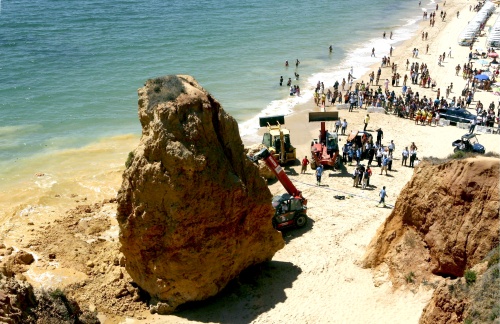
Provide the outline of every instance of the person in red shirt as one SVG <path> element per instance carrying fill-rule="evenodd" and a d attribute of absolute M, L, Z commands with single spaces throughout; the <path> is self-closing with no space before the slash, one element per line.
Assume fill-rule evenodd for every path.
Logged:
<path fill-rule="evenodd" d="M 307 169 L 307 165 L 310 163 L 308 159 L 307 160 L 307 156 L 305 156 L 302 161 L 301 164 L 302 166 L 301 171 L 301 175 L 303 172 L 304 174 Z"/>

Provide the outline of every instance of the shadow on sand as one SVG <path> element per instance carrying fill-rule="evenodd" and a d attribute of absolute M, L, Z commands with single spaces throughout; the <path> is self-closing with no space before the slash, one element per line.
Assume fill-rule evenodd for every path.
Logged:
<path fill-rule="evenodd" d="M 297 238 L 301 236 L 305 233 L 312 229 L 314 225 L 314 220 L 308 217 L 308 221 L 306 225 L 304 227 L 300 228 L 294 228 L 286 229 L 282 230 L 283 239 L 284 239 L 287 244 L 295 238 Z"/>
<path fill-rule="evenodd" d="M 284 289 L 291 288 L 293 283 L 303 270 L 289 262 L 270 261 L 249 268 L 243 271 L 238 278 L 230 282 L 226 288 L 221 291 L 218 295 L 201 302 L 194 302 L 183 305 L 179 307 L 179 311 L 173 315 L 189 320 L 207 323 L 248 323 L 252 321 L 261 314 L 266 312 L 273 308 L 278 304 L 284 302 L 287 297 Z"/>
<path fill-rule="evenodd" d="M 329 173 L 328 176 L 329 177 L 352 177 L 352 174 L 348 172 L 346 167 L 344 166 L 346 165 L 342 165 L 339 171 L 337 168 L 336 170 Z"/>

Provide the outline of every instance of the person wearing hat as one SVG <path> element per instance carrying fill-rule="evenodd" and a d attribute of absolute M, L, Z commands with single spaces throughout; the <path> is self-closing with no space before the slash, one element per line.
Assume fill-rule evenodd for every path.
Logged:
<path fill-rule="evenodd" d="M 366 114 L 366 117 L 364 119 L 364 131 L 366 131 L 367 126 L 370 119 L 369 114 Z"/>

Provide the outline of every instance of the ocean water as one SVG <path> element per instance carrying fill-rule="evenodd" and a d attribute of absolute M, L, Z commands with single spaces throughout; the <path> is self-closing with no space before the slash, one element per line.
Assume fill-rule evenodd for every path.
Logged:
<path fill-rule="evenodd" d="M 352 65 L 356 76 L 365 73 L 371 65 L 415 32 L 423 8 L 435 6 L 434 2 L 423 1 L 420 8 L 417 0 L 380 0 L 376 2 L 366 0 L 302 1 L 292 0 L 284 2 L 261 0 L 242 1 L 200 0 L 153 0 L 141 2 L 126 0 L 80 0 L 74 1 L 52 0 L 0 0 L 0 179 L 8 180 L 8 173 L 20 165 L 27 166 L 30 162 L 111 138 L 128 134 L 140 134 L 141 130 L 137 115 L 137 89 L 149 78 L 170 74 L 188 74 L 193 76 L 220 101 L 225 110 L 238 120 L 242 136 L 256 139 L 259 115 L 292 114 L 296 105 L 311 98 L 313 86 L 320 80 L 329 86 L 346 75 Z M 300 80 L 292 82 L 302 88 L 301 98 L 289 97 L 287 86 L 279 87 L 279 77 L 293 78 L 294 72 L 300 73 Z M 382 39 L 383 31 L 393 31 L 393 39 Z M 371 47 L 376 47 L 377 58 L 370 58 Z M 333 45 L 333 54 L 328 53 L 328 45 Z M 294 63 L 297 58 L 301 62 L 297 69 Z M 287 69 L 284 64 L 285 59 L 291 63 Z"/>

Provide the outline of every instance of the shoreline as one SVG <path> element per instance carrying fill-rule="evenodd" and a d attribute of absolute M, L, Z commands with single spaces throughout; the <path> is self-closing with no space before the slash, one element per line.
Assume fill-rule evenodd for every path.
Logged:
<path fill-rule="evenodd" d="M 466 63 L 469 47 L 461 46 L 455 41 L 468 22 L 477 13 L 468 11 L 469 2 L 462 1 L 446 2 L 447 21 L 443 22 L 437 17 L 435 27 L 429 27 L 429 20 L 422 20 L 414 35 L 394 49 L 390 62 L 398 65 L 397 71 L 401 76 L 399 86 L 393 87 L 389 84 L 389 91 L 394 90 L 397 97 L 401 92 L 404 74 L 408 74 L 407 86 L 418 92 L 422 96 L 434 99 L 439 87 L 441 91 L 441 96 L 444 96 L 446 87 L 453 83 L 449 99 L 461 97 L 461 90 L 467 82 L 460 77 L 455 76 L 455 65 Z M 301 150 L 299 155 L 299 148 L 309 144 L 311 140 L 317 136 L 319 125 L 313 128 L 303 121 L 308 121 L 308 113 L 322 111 L 321 107 L 315 106 L 312 98 L 305 103 L 297 105 L 294 113 L 285 116 L 285 127 L 290 129 L 293 134 L 308 134 L 310 138 L 305 138 L 301 135 L 292 137 L 292 144 L 297 147 L 297 158 L 305 155 L 309 156 L 311 152 Z M 426 63 L 430 71 L 432 79 L 438 82 L 434 89 L 421 87 L 417 85 L 411 85 L 409 71 L 405 69 L 406 58 L 411 62 Z M 347 118 L 348 124 L 347 133 L 357 128 L 361 131 L 363 123 L 362 119 L 366 112 L 366 105 L 361 109 L 355 108 L 353 113 L 337 109 L 337 104 L 331 106 L 326 104 L 325 111 L 339 111 L 339 118 Z M 480 100 L 487 106 L 488 102 L 486 98 L 494 97 L 491 92 L 477 91 L 469 109 L 473 108 L 476 102 Z M 381 63 L 373 63 L 368 71 L 354 80 L 358 82 L 369 82 L 369 74 L 372 70 L 375 74 Z M 440 68 L 437 63 L 437 57 L 444 52 L 448 55 L 448 47 L 452 47 L 452 58 L 447 58 Z M 391 67 L 382 67 L 382 72 L 379 84 L 383 88 L 383 80 L 391 78 Z M 487 22 L 487 26 L 492 25 L 499 15 L 498 11 L 492 15 Z M 411 58 L 412 48 L 419 48 L 420 53 L 418 58 Z M 428 41 L 421 41 L 421 32 L 429 32 Z M 385 54 L 378 54 L 377 58 L 381 60 L 384 55 L 389 57 L 389 51 Z M 429 53 L 425 54 L 426 44 L 430 44 Z M 325 86 L 325 92 L 329 89 L 333 91 L 333 86 Z M 482 47 L 478 40 L 473 48 Z M 460 19 L 456 18 L 456 11 L 460 11 Z M 387 115 L 386 118 L 399 118 L 393 115 Z M 450 44 L 449 35 L 455 33 Z M 375 83 L 370 88 L 376 89 L 379 87 Z M 438 48 L 435 44 L 447 44 Z M 259 136 L 263 133 L 263 129 L 259 129 Z M 361 114 L 362 118 L 356 118 L 357 114 Z"/>

